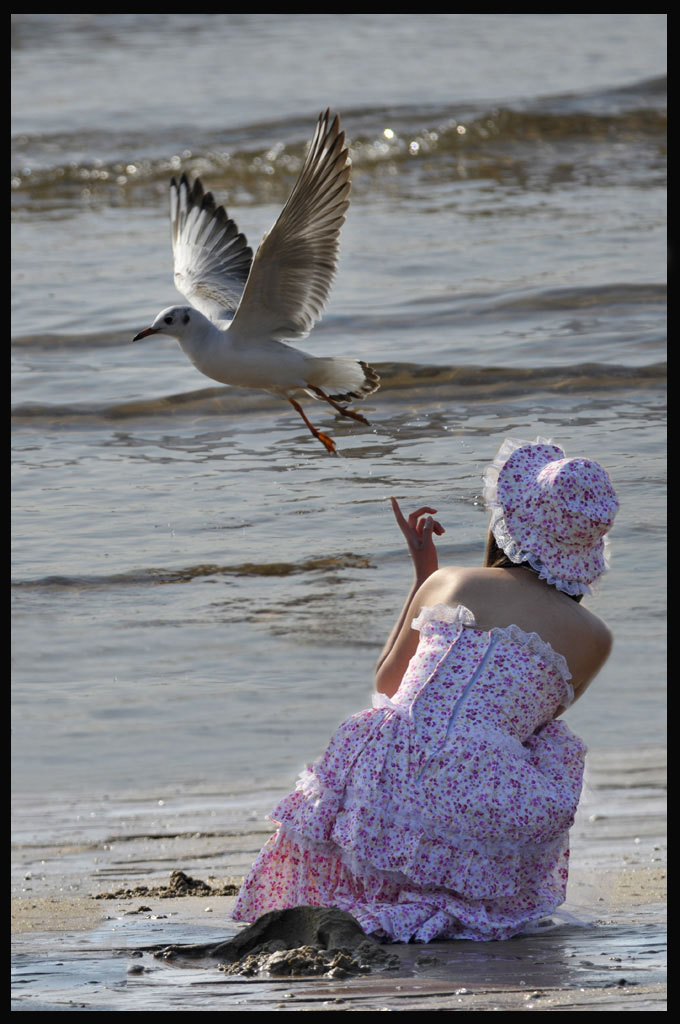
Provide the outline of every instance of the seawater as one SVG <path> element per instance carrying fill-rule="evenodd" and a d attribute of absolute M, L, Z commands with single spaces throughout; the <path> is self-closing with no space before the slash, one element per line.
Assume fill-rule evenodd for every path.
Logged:
<path fill-rule="evenodd" d="M 570 454 L 590 454 L 609 468 L 622 502 L 612 538 L 612 571 L 590 606 L 610 624 L 616 640 L 609 663 L 567 719 L 592 748 L 661 745 L 664 741 L 665 548 L 666 138 L 665 15 L 13 15 L 13 398 L 13 784 L 18 801 L 57 792 L 94 794 L 222 783 L 227 791 L 271 785 L 288 788 L 301 766 L 319 754 L 339 719 L 370 704 L 373 665 L 411 583 L 409 561 L 385 499 L 394 493 L 407 508 L 432 503 L 447 530 L 440 545 L 442 562 L 480 563 L 487 519 L 481 498 L 481 474 L 505 436 L 554 438 Z M 321 108 L 339 111 L 353 157 L 352 203 L 342 234 L 339 269 L 325 316 L 303 346 L 316 353 L 353 355 L 377 366 L 384 387 L 364 404 L 370 427 L 339 420 L 309 399 L 306 410 L 338 443 L 339 457 L 329 458 L 288 406 L 266 395 L 217 387 L 193 369 L 171 338 L 131 345 L 131 338 L 177 297 L 172 282 L 167 187 L 173 173 L 198 174 L 256 246 L 287 199 Z"/>

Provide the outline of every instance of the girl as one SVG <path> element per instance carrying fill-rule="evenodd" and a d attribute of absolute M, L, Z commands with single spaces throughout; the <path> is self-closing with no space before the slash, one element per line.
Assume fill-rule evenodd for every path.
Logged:
<path fill-rule="evenodd" d="M 458 938 L 481 940 L 509 938 L 565 901 L 568 865 L 568 834 L 580 797 L 585 747 L 558 717 L 584 691 L 608 657 L 612 639 L 606 626 L 579 602 L 605 570 L 605 538 L 619 505 L 609 477 L 596 462 L 566 457 L 562 449 L 540 438 L 533 443 L 506 440 L 484 476 L 484 495 L 492 516 L 484 568 L 439 567 L 433 538 L 445 532 L 428 506 L 404 517 L 395 498 L 392 507 L 412 558 L 416 576 L 401 615 L 378 661 L 373 708 L 356 714 L 339 726 L 322 758 L 303 772 L 296 788 L 272 813 L 279 829 L 263 848 L 241 889 L 233 916 L 249 922 L 269 910 L 301 905 L 334 906 L 353 914 L 366 932 L 394 941 Z"/>

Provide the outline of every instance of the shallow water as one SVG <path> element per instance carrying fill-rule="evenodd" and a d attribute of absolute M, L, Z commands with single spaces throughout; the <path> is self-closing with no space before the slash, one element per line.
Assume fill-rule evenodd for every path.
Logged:
<path fill-rule="evenodd" d="M 84 796 L 215 783 L 231 793 L 265 784 L 286 789 L 304 763 L 319 754 L 338 720 L 370 702 L 372 668 L 409 583 L 409 568 L 384 498 L 394 492 L 405 504 L 434 503 L 447 529 L 441 545 L 443 561 L 479 562 L 487 518 L 481 502 L 481 472 L 505 436 L 554 438 L 571 454 L 589 454 L 607 465 L 622 500 L 612 542 L 613 571 L 592 606 L 614 629 L 614 653 L 595 685 L 567 718 L 593 749 L 664 743 L 666 103 L 665 15 L 63 15 L 13 15 L 13 782 L 17 803 L 56 791 Z M 167 180 L 181 168 L 201 176 L 255 245 L 284 204 L 320 109 L 329 104 L 340 112 L 353 157 L 353 188 L 337 276 L 325 317 L 304 345 L 315 352 L 356 355 L 378 367 L 384 387 L 365 404 L 371 427 L 333 419 L 315 403 L 307 412 L 337 439 L 340 457 L 329 458 L 286 405 L 262 394 L 215 387 L 191 366 L 171 338 L 132 346 L 131 338 L 176 296 L 172 284 L 167 208 Z M 190 73 L 177 74 L 188 53 Z"/>
<path fill-rule="evenodd" d="M 49 950 L 18 955 L 13 973 L 13 1010 L 181 1010 L 364 1009 L 435 1009 L 438 1002 L 448 1009 L 510 1009 L 521 999 L 520 1009 L 564 1009 L 588 990 L 592 1004 L 601 999 L 603 1009 L 634 1009 L 665 1009 L 662 993 L 657 990 L 645 1006 L 631 986 L 662 986 L 666 979 L 665 930 L 651 922 L 645 927 L 610 926 L 585 933 L 580 929 L 487 945 L 482 951 L 472 943 L 430 944 L 424 952 L 416 946 L 400 948 L 401 968 L 376 976 L 339 980 L 296 978 L 245 978 L 224 976 L 211 964 L 167 965 L 146 953 L 136 957 L 134 927 L 127 924 L 124 946 L 116 948 L 116 937 L 110 928 L 86 940 L 67 937 L 67 946 L 81 946 L 64 952 L 57 963 Z M 159 923 L 156 930 L 157 943 L 212 941 L 207 927 L 190 928 Z M 140 944 L 149 943 L 149 929 L 140 928 Z M 43 998 L 33 997 L 38 989 Z"/>

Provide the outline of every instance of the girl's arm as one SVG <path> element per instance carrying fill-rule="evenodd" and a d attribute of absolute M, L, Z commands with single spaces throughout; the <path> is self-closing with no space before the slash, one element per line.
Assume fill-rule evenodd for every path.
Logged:
<path fill-rule="evenodd" d="M 405 518 L 395 498 L 391 498 L 392 508 L 398 525 L 406 540 L 414 568 L 414 580 L 399 617 L 389 637 L 376 666 L 376 689 L 391 697 L 397 690 L 407 666 L 417 646 L 419 636 L 410 627 L 414 612 L 412 606 L 417 593 L 423 584 L 438 568 L 438 558 L 432 535 L 442 535 L 446 530 L 432 517 L 436 510 L 425 505 Z"/>

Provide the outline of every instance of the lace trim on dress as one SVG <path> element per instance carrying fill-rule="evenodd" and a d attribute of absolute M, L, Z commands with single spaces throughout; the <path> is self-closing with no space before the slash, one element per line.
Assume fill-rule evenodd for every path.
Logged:
<path fill-rule="evenodd" d="M 443 622 L 450 624 L 458 624 L 468 627 L 477 627 L 473 612 L 462 605 L 453 606 L 441 603 L 431 606 L 423 606 L 418 616 L 412 621 L 411 628 L 415 630 L 421 630 L 425 624 Z"/>
<path fill-rule="evenodd" d="M 317 777 L 312 770 L 312 766 L 308 766 L 301 771 L 296 782 L 296 791 L 300 792 L 308 799 L 320 799 L 322 792 L 322 787 Z"/>
<path fill-rule="evenodd" d="M 537 856 L 550 851 L 563 842 L 565 829 L 561 828 L 558 834 L 542 840 L 535 839 L 515 840 L 483 838 L 451 832 L 446 826 L 424 818 L 417 811 L 399 806 L 389 795 L 379 794 L 377 790 L 366 791 L 351 785 L 346 786 L 342 795 L 324 786 L 315 778 L 314 808 L 320 803 L 329 801 L 351 819 L 365 808 L 370 810 L 374 828 L 395 828 L 413 831 L 415 843 L 443 845 L 449 852 L 467 855 L 471 853 L 491 859 L 530 853 Z M 280 829 L 298 834 L 309 848 L 318 851 L 335 844 L 335 840 L 315 838 L 301 831 L 305 826 L 304 811 L 301 819 L 295 812 L 282 813 L 282 807 L 277 807 L 274 818 Z"/>
<path fill-rule="evenodd" d="M 512 624 L 506 627 L 493 627 L 488 634 L 505 636 L 509 641 L 527 646 L 530 652 L 539 656 L 562 677 L 568 697 L 562 706 L 566 707 L 573 701 L 574 695 L 573 688 L 569 681 L 572 677 L 565 657 L 557 652 L 535 632 L 528 632 L 516 625 Z M 440 603 L 433 606 L 424 606 L 412 624 L 413 629 L 421 630 L 425 624 L 440 622 L 458 623 L 467 628 L 478 628 L 474 615 L 470 610 L 461 605 L 454 607 Z M 394 705 L 395 710 L 399 710 L 399 705 Z"/>
<path fill-rule="evenodd" d="M 367 933 L 382 933 L 396 941 L 407 942 L 414 940 L 430 941 L 434 938 L 469 938 L 475 940 L 508 938 L 552 914 L 564 899 L 563 885 L 555 886 L 552 877 L 537 884 L 528 901 L 513 890 L 494 893 L 485 903 L 484 923 L 480 926 L 473 910 L 479 900 L 469 900 L 472 912 L 468 912 L 467 901 L 444 881 L 415 880 L 401 871 L 381 868 L 336 844 L 333 840 L 316 840 L 291 824 L 281 823 L 269 849 L 284 874 L 292 862 L 303 872 L 307 867 L 307 857 L 314 859 L 312 874 L 318 887 L 325 893 L 326 905 L 335 905 L 354 915 Z M 562 836 L 545 855 L 551 863 L 552 873 L 564 851 L 566 841 Z M 238 920 L 247 919 L 242 908 L 232 915 Z M 536 853 L 527 846 L 527 854 Z M 244 886 L 238 901 L 244 898 Z M 258 908 L 260 914 L 269 908 Z M 396 885 L 397 892 L 389 892 Z"/>
<path fill-rule="evenodd" d="M 544 660 L 561 675 L 570 693 L 570 701 L 573 700 L 573 688 L 568 681 L 572 678 L 565 657 L 554 650 L 548 642 L 543 640 L 536 632 L 527 632 L 516 625 L 512 624 L 506 627 L 494 627 L 490 632 L 496 635 L 503 635 L 513 642 L 518 643 L 524 643 L 529 649 L 531 653 L 539 656 Z"/>
<path fill-rule="evenodd" d="M 385 870 L 372 865 L 340 847 L 332 840 L 319 840 L 305 834 L 293 825 L 282 821 L 279 825 L 279 832 L 282 836 L 292 840 L 302 849 L 316 855 L 330 855 L 336 858 L 358 878 L 375 878 L 393 881 L 408 882 L 408 878 L 402 872 Z M 423 892 L 428 889 L 439 890 L 440 886 L 423 887 Z"/>
<path fill-rule="evenodd" d="M 522 549 L 521 545 L 514 540 L 507 526 L 503 509 L 497 499 L 497 485 L 499 473 L 512 453 L 528 443 L 524 441 L 507 438 L 492 462 L 483 473 L 483 496 L 488 507 L 492 512 L 490 528 L 500 549 L 516 564 L 526 562 L 538 573 L 539 578 L 554 586 L 559 590 L 571 596 L 597 593 L 601 578 L 590 585 L 583 583 L 561 579 L 552 575 L 543 565 L 538 557 Z M 605 535 L 603 556 L 606 572 L 609 568 L 610 556 L 610 544 L 608 535 Z M 551 445 L 551 440 L 538 437 L 532 444 Z"/>
<path fill-rule="evenodd" d="M 419 812 L 398 806 L 390 796 L 378 796 L 377 791 L 366 792 L 350 785 L 345 788 L 342 808 L 343 814 L 351 817 L 367 808 L 375 823 L 376 814 L 384 814 L 384 826 L 389 829 L 393 827 L 400 829 L 402 833 L 407 829 L 415 832 L 418 842 L 441 844 L 449 851 L 467 855 L 471 853 L 493 859 L 510 855 L 519 855 L 528 851 L 535 855 L 551 850 L 564 839 L 564 829 L 560 829 L 559 833 L 546 839 L 507 840 L 488 838 L 480 838 L 460 833 L 453 834 L 448 826 L 424 819 Z"/>
<path fill-rule="evenodd" d="M 408 717 L 409 711 L 408 707 L 394 702 L 383 693 L 377 692 L 372 695 L 372 707 L 375 709 L 381 709 L 393 711 Z"/>
<path fill-rule="evenodd" d="M 519 853 L 529 845 L 537 850 L 550 849 L 565 829 L 560 825 L 559 835 L 541 841 L 534 836 L 529 840 L 505 839 L 467 835 L 459 831 L 452 833 L 448 824 L 424 817 L 420 806 L 403 806 L 395 802 L 393 795 L 371 785 L 344 784 L 340 791 L 333 789 L 318 778 L 311 763 L 300 773 L 295 790 L 302 794 L 308 804 L 286 806 L 286 799 L 272 813 L 273 820 L 288 828 L 303 828 L 308 808 L 315 812 L 321 807 L 332 808 L 331 818 L 335 820 L 338 810 L 351 817 L 368 807 L 374 827 L 395 827 L 412 830 L 427 842 L 443 843 L 448 850 L 490 857 Z M 479 750 L 481 743 L 487 746 L 486 757 L 496 752 L 506 754 L 518 760 L 531 763 L 538 751 L 522 743 L 519 739 L 491 727 L 467 727 L 465 732 L 445 741 L 434 753 L 433 757 L 464 757 L 472 750 Z M 552 734 L 544 741 L 552 750 L 551 759 L 540 766 L 534 765 L 538 772 L 554 777 L 554 763 L 562 763 L 563 756 L 556 747 L 580 741 L 572 735 Z M 573 813 L 578 802 L 580 787 L 574 798 Z"/>

